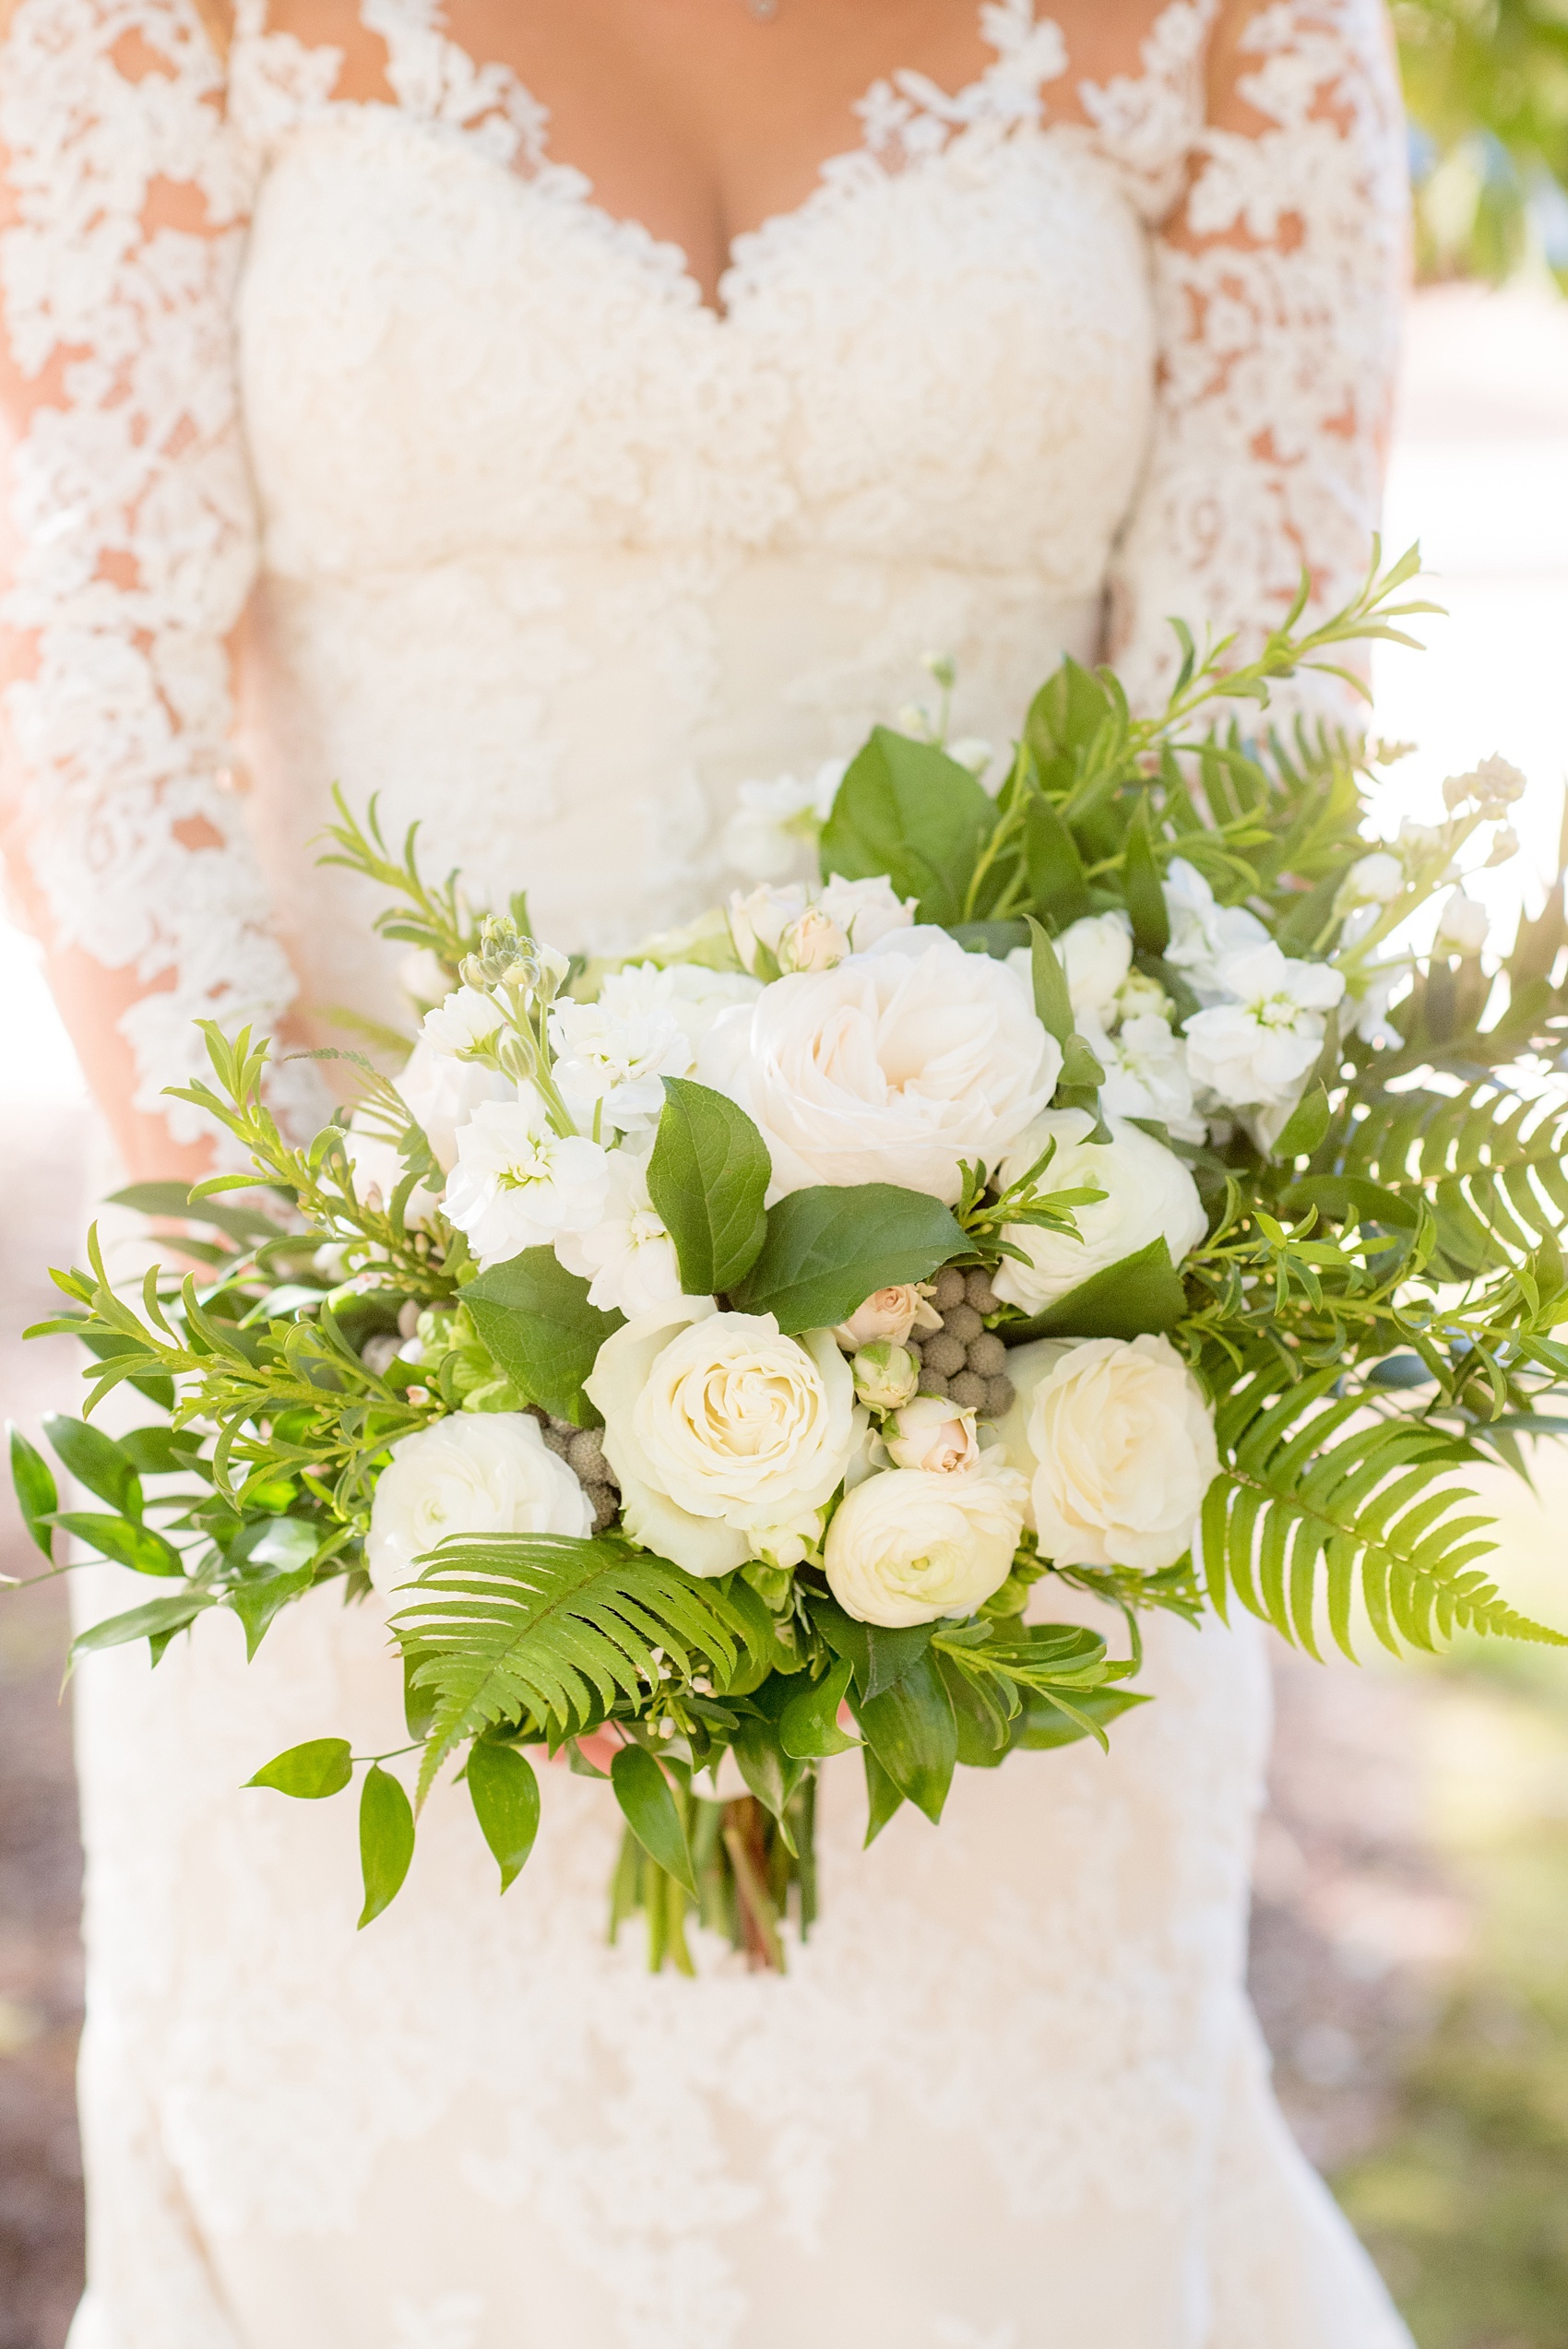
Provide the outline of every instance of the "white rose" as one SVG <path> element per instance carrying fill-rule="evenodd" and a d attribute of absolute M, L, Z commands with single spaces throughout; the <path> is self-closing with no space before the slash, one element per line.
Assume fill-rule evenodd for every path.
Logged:
<path fill-rule="evenodd" d="M 647 1159 L 625 1147 L 609 1154 L 602 1219 L 586 1232 L 562 1232 L 553 1242 L 557 1258 L 567 1270 L 590 1282 L 588 1302 L 602 1311 L 621 1311 L 630 1319 L 682 1295 L 677 1251 L 647 1192 Z"/>
<path fill-rule="evenodd" d="M 1262 922 L 1243 908 L 1220 908 L 1203 876 L 1185 858 L 1170 861 L 1163 889 L 1170 932 L 1164 960 L 1182 971 L 1202 1002 L 1216 1000 L 1226 991 L 1218 968 L 1225 957 L 1267 942 L 1268 932 Z"/>
<path fill-rule="evenodd" d="M 758 1124 L 773 1156 L 773 1199 L 804 1187 L 885 1182 L 922 1191 L 951 1203 L 960 1195 L 962 1159 L 993 1164 L 1050 1098 L 1061 1069 L 1061 1050 L 1034 1014 L 1029 990 L 1017 974 L 987 956 L 968 955 L 943 931 L 920 927 L 893 933 L 868 954 L 854 955 L 828 973 L 790 976 L 764 990 L 754 1006 L 721 1017 L 704 1048 L 699 1065 L 704 1080 L 738 1101 Z"/>
<path fill-rule="evenodd" d="M 1224 958 L 1218 974 L 1229 998 L 1187 1019 L 1188 1070 L 1195 1085 L 1208 1088 L 1223 1105 L 1238 1108 L 1289 1109 L 1319 1055 L 1325 1029 L 1324 1014 L 1338 1004 L 1346 991 L 1344 976 L 1327 965 L 1288 958 L 1273 943 Z"/>
<path fill-rule="evenodd" d="M 819 1529 L 819 1513 L 842 1481 L 859 1438 L 851 1371 L 828 1331 L 799 1338 L 780 1335 L 774 1317 L 719 1312 L 711 1299 L 684 1299 L 638 1316 L 602 1346 L 586 1389 L 605 1420 L 604 1449 L 622 1488 L 624 1520 L 632 1538 L 699 1576 L 722 1575 L 759 1554 L 798 1558 Z"/>
<path fill-rule="evenodd" d="M 852 952 L 866 953 L 892 932 L 913 926 L 918 900 L 900 900 L 887 876 L 853 880 L 835 876 L 816 894 L 813 904 L 849 937 Z"/>
<path fill-rule="evenodd" d="M 896 1466 L 943 1475 L 963 1474 L 975 1468 L 980 1456 L 975 1430 L 975 1411 L 956 1406 L 944 1396 L 924 1395 L 908 1403 L 897 1412 L 893 1426 L 885 1435 L 887 1451 Z"/>
<path fill-rule="evenodd" d="M 929 1301 L 929 1286 L 907 1284 L 878 1289 L 860 1306 L 849 1320 L 836 1328 L 833 1334 L 840 1347 L 851 1353 L 871 1343 L 886 1338 L 902 1347 L 914 1329 L 936 1330 L 942 1326 L 941 1315 Z"/>
<path fill-rule="evenodd" d="M 518 1096 L 516 1084 L 481 1062 L 452 1057 L 422 1036 L 397 1082 L 398 1091 L 423 1132 L 443 1171 L 448 1174 L 457 1159 L 457 1133 L 484 1102 L 515 1102 Z"/>
<path fill-rule="evenodd" d="M 1115 1000 L 1131 969 L 1133 947 L 1130 919 L 1124 913 L 1114 911 L 1099 916 L 1086 917 L 1071 924 L 1058 942 L 1057 951 L 1064 972 L 1075 1018 L 1081 1021 L 1086 1014 L 1095 1015 L 1109 1026 Z"/>
<path fill-rule="evenodd" d="M 1053 1137 L 1057 1150 L 1039 1181 L 1043 1192 L 1094 1186 L 1107 1194 L 1099 1202 L 1074 1209 L 1080 1240 L 1028 1225 L 1007 1226 L 1004 1236 L 1027 1252 L 1028 1263 L 1004 1257 L 992 1277 L 996 1296 L 1031 1314 L 1041 1312 L 1096 1274 L 1164 1239 L 1177 1266 L 1206 1233 L 1206 1220 L 1193 1178 L 1180 1159 L 1150 1136 L 1117 1117 L 1106 1118 L 1111 1140 L 1102 1145 L 1090 1141 L 1095 1121 L 1086 1109 L 1046 1111 L 1023 1135 L 999 1170 L 1004 1185 L 1021 1178 Z"/>
<path fill-rule="evenodd" d="M 992 1453 L 965 1475 L 899 1468 L 870 1477 L 847 1494 L 829 1525 L 824 1554 L 827 1579 L 836 1600 L 854 1619 L 887 1629 L 971 1614 L 1004 1584 L 1012 1569 L 1028 1502 L 1026 1478 Z"/>
<path fill-rule="evenodd" d="M 999 1430 L 1000 1447 L 1015 1467 L 1029 1476 L 1032 1519 L 1043 1554 L 1058 1565 L 1122 1566 L 1150 1573 L 1175 1563 L 1190 1547 L 1205 1495 L 1219 1466 L 1211 1413 L 1198 1383 L 1168 1339 L 1145 1335 L 1134 1340 L 1045 1341 L 1013 1350 L 1008 1362 L 1017 1399 Z"/>
<path fill-rule="evenodd" d="M 482 1104 L 457 1134 L 457 1164 L 447 1184 L 445 1204 L 448 1220 L 466 1234 L 482 1268 L 506 1261 L 532 1247 L 552 1244 L 563 1233 L 588 1231 L 603 1220 L 608 1184 L 608 1152 L 579 1136 L 560 1137 L 551 1130 L 537 1095 L 511 1102 Z"/>
<path fill-rule="evenodd" d="M 586 1538 L 592 1531 L 593 1511 L 583 1487 L 564 1461 L 545 1446 L 538 1421 L 527 1414 L 456 1414 L 398 1441 L 375 1488 L 365 1561 L 374 1586 L 385 1596 L 410 1578 L 413 1564 L 450 1535 L 483 1536 L 540 1533 Z"/>

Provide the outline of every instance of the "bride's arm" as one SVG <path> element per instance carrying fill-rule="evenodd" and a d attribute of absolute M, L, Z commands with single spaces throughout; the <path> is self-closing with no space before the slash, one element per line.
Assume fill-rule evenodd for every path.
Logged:
<path fill-rule="evenodd" d="M 1318 611 L 1345 602 L 1364 574 L 1376 528 L 1407 264 L 1406 129 L 1383 0 L 1226 0 L 1210 50 L 1208 118 L 1182 200 L 1152 240 L 1161 355 L 1157 422 L 1146 478 L 1113 568 L 1111 653 L 1144 706 L 1164 693 L 1177 661 L 1166 615 L 1242 629 L 1245 643 L 1284 615 L 1307 564 Z M 1343 715 L 1345 688 L 1302 678 L 1290 691 Z"/>
<path fill-rule="evenodd" d="M 130 1170 L 166 1175 L 205 1164 L 207 1149 L 196 1114 L 160 1097 L 199 1066 L 196 1016 L 272 1026 L 294 993 L 230 778 L 231 647 L 255 567 L 254 508 L 237 416 L 231 311 L 247 204 L 245 160 L 223 116 L 223 65 L 208 30 L 209 0 L 0 0 L 0 768 L 6 869 L 12 902 L 44 941 L 53 991 Z"/>

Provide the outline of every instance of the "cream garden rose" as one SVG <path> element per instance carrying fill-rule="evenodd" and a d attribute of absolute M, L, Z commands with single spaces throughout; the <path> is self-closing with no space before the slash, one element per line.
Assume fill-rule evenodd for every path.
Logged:
<path fill-rule="evenodd" d="M 843 1480 L 862 1432 L 849 1366 L 827 1330 L 799 1338 L 781 1335 L 773 1317 L 719 1311 L 712 1299 L 684 1298 L 636 1317 L 603 1345 L 586 1389 L 605 1420 L 603 1447 L 621 1486 L 624 1526 L 633 1539 L 700 1576 L 720 1575 L 758 1556 L 781 1565 L 798 1563 L 820 1528 L 820 1512 Z"/>
<path fill-rule="evenodd" d="M 761 1129 L 773 1158 L 773 1199 L 804 1187 L 882 1181 L 920 1190 L 951 1203 L 961 1193 L 960 1160 L 996 1161 L 1051 1098 L 1061 1067 L 1061 1050 L 1036 1016 L 1029 990 L 1018 974 L 987 956 L 968 955 L 942 931 L 920 927 L 891 932 L 868 953 L 852 955 L 831 970 L 787 977 L 717 1023 L 703 1050 L 698 1075 L 743 1107 Z"/>
<path fill-rule="evenodd" d="M 1000 1447 L 1014 1467 L 1029 1477 L 1030 1513 L 1042 1554 L 1058 1565 L 1122 1566 L 1150 1573 L 1175 1563 L 1190 1547 L 1205 1494 L 1219 1466 L 1211 1413 L 1198 1383 L 1168 1339 L 1146 1335 L 1129 1342 L 1108 1339 L 1043 1342 L 1013 1349 L 1007 1363 L 1017 1398 L 1000 1430 Z"/>
<path fill-rule="evenodd" d="M 450 1536 L 553 1535 L 584 1537 L 592 1532 L 593 1511 L 581 1483 L 565 1462 L 545 1445 L 539 1423 L 529 1414 L 458 1414 L 398 1440 L 375 1488 L 365 1560 L 373 1584 L 384 1596 L 410 1580 L 414 1562 Z"/>
<path fill-rule="evenodd" d="M 1095 1122 L 1087 1111 L 1075 1109 L 1045 1112 L 1032 1123 L 1004 1161 L 999 1178 L 1004 1184 L 1020 1179 L 1052 1138 L 1057 1149 L 1039 1181 L 1043 1192 L 1096 1186 L 1105 1193 L 1103 1200 L 1074 1210 L 1079 1240 L 1025 1225 L 1006 1227 L 1005 1238 L 1027 1253 L 1028 1263 L 1004 1257 L 992 1278 L 996 1296 L 1031 1314 L 1040 1312 L 1093 1276 L 1163 1238 L 1176 1264 L 1205 1237 L 1206 1219 L 1192 1176 L 1175 1155 L 1131 1122 L 1109 1116 L 1110 1144 L 1090 1141 Z"/>
<path fill-rule="evenodd" d="M 847 1494 L 829 1527 L 824 1553 L 827 1581 L 837 1603 L 854 1619 L 890 1630 L 971 1613 L 999 1588 L 1011 1571 L 1028 1501 L 1026 1479 L 994 1453 L 966 1472 L 896 1468 L 870 1477 Z"/>

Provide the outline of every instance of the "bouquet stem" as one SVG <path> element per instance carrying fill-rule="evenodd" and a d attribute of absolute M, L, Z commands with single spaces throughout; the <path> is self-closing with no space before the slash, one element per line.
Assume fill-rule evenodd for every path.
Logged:
<path fill-rule="evenodd" d="M 817 1915 L 814 1839 L 815 1776 L 811 1772 L 789 1802 L 782 1823 L 752 1797 L 720 1803 L 678 1795 L 698 1892 L 695 1904 L 685 1886 L 656 1862 L 628 1828 L 624 1833 L 612 1884 L 609 1939 L 613 1945 L 623 1924 L 639 1909 L 647 1919 L 648 1968 L 657 1974 L 669 1964 L 688 1976 L 696 1972 L 686 1939 L 686 1916 L 694 1907 L 701 1926 L 726 1938 L 755 1971 L 787 1972 L 782 1926 L 792 1913 L 802 1941 Z"/>

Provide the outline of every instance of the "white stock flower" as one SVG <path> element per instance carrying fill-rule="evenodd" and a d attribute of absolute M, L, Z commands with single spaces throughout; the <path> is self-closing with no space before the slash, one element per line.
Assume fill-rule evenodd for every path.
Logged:
<path fill-rule="evenodd" d="M 1015 1349 L 1008 1358 L 1016 1401 L 999 1430 L 1001 1450 L 1030 1480 L 1030 1507 L 1042 1554 L 1060 1566 L 1123 1566 L 1151 1573 L 1175 1563 L 1191 1545 L 1204 1496 L 1219 1467 L 1212 1416 L 1198 1383 L 1168 1339 L 1146 1335 L 1134 1340 L 1044 1341 Z"/>
<path fill-rule="evenodd" d="M 489 995 L 465 985 L 446 996 L 442 1003 L 427 1013 L 422 1025 L 422 1038 L 434 1052 L 463 1058 L 490 1042 L 505 1023 L 503 1011 Z"/>
<path fill-rule="evenodd" d="M 1490 922 L 1485 908 L 1458 889 L 1446 901 L 1438 922 L 1436 933 L 1437 943 L 1463 955 L 1479 955 L 1488 937 Z"/>
<path fill-rule="evenodd" d="M 753 1008 L 726 1014 L 716 1026 L 700 1057 L 702 1079 L 736 1100 L 756 1121 L 773 1155 L 773 1199 L 801 1188 L 882 1181 L 926 1192 L 951 1204 L 960 1195 L 960 1160 L 995 1161 L 1050 1098 L 1061 1069 L 1061 1049 L 1037 1018 L 1028 987 L 1016 972 L 988 956 L 968 955 L 941 930 L 916 928 L 892 933 L 868 954 L 853 956 L 827 973 L 789 976 L 765 990 Z"/>
<path fill-rule="evenodd" d="M 602 1311 L 620 1311 L 630 1319 L 679 1297 L 682 1292 L 676 1249 L 648 1194 L 647 1158 L 623 1147 L 609 1154 L 602 1218 L 588 1230 L 559 1234 L 554 1243 L 556 1257 L 567 1270 L 589 1281 L 588 1302 Z"/>
<path fill-rule="evenodd" d="M 827 1331 L 798 1338 L 779 1335 L 774 1317 L 719 1312 L 711 1299 L 684 1299 L 633 1319 L 602 1346 L 586 1389 L 605 1420 L 604 1449 L 621 1486 L 624 1525 L 634 1540 L 700 1576 L 722 1575 L 759 1554 L 795 1563 L 819 1530 L 821 1511 L 842 1481 L 860 1437 L 850 1369 Z"/>
<path fill-rule="evenodd" d="M 601 995 L 595 1003 L 558 1002 L 550 1014 L 550 1038 L 556 1056 L 552 1075 L 573 1121 L 581 1129 L 608 1137 L 615 1133 L 637 1132 L 657 1123 L 664 1103 L 663 1075 L 687 1075 L 695 1062 L 692 1044 L 669 1005 L 622 1015 Z"/>
<path fill-rule="evenodd" d="M 1170 864 L 1163 891 L 1171 932 L 1164 959 L 1182 972 L 1202 1002 L 1215 1000 L 1227 991 L 1218 967 L 1227 957 L 1268 941 L 1265 925 L 1243 908 L 1220 908 L 1208 883 L 1190 862 L 1178 857 Z"/>
<path fill-rule="evenodd" d="M 537 1095 L 510 1103 L 483 1103 L 457 1134 L 457 1164 L 448 1181 L 445 1204 L 447 1219 L 465 1233 L 482 1268 L 505 1261 L 532 1247 L 552 1244 L 564 1233 L 587 1231 L 602 1221 L 608 1183 L 608 1153 L 584 1137 L 560 1137 L 551 1130 Z"/>
<path fill-rule="evenodd" d="M 738 786 L 736 810 L 725 826 L 720 851 L 728 867 L 763 883 L 780 880 L 797 869 L 811 848 L 816 833 L 829 814 L 849 762 L 837 758 L 825 762 L 810 778 L 786 775 L 770 781 L 749 780 Z"/>
<path fill-rule="evenodd" d="M 527 1414 L 455 1414 L 399 1440 L 391 1447 L 391 1460 L 375 1485 L 365 1559 L 373 1584 L 384 1596 L 410 1579 L 414 1562 L 452 1535 L 482 1536 L 536 1533 L 584 1537 L 592 1532 L 593 1511 L 582 1486 L 566 1463 L 545 1445 L 538 1421 Z"/>
<path fill-rule="evenodd" d="M 1114 1036 L 1108 1036 L 1090 1019 L 1084 1024 L 1084 1038 L 1106 1072 L 1100 1099 L 1107 1115 L 1161 1122 L 1177 1138 L 1194 1142 L 1205 1139 L 1205 1122 L 1195 1114 L 1185 1046 L 1163 1015 L 1142 1013 L 1123 1018 Z"/>
<path fill-rule="evenodd" d="M 1116 998 L 1132 967 L 1133 943 L 1130 920 L 1124 913 L 1114 911 L 1101 915 L 1086 917 L 1071 924 L 1058 942 L 1057 950 L 1066 979 L 1073 1013 L 1080 1026 L 1085 1017 L 1093 1017 L 1108 1027 L 1113 1019 Z"/>
<path fill-rule="evenodd" d="M 448 1174 L 457 1159 L 457 1133 L 484 1101 L 517 1101 L 517 1085 L 481 1062 L 453 1057 L 422 1036 L 396 1083 L 399 1094 L 421 1126 L 443 1171 Z"/>
<path fill-rule="evenodd" d="M 991 1279 L 997 1297 L 1032 1315 L 1040 1312 L 1094 1275 L 1164 1238 L 1173 1264 L 1178 1265 L 1204 1237 L 1207 1223 L 1193 1178 L 1180 1159 L 1150 1136 L 1117 1117 L 1107 1117 L 1110 1143 L 1093 1143 L 1094 1119 L 1086 1109 L 1045 1111 L 1024 1133 L 1002 1165 L 999 1180 L 1004 1186 L 1021 1178 L 1052 1138 L 1056 1152 L 1038 1181 L 1042 1192 L 1095 1186 L 1106 1194 L 1100 1201 L 1073 1210 L 1081 1240 L 1025 1225 L 1009 1226 L 1003 1236 L 1027 1252 L 1028 1263 L 1003 1257 Z"/>
<path fill-rule="evenodd" d="M 956 1406 L 944 1396 L 923 1395 L 902 1406 L 883 1439 L 895 1466 L 949 1476 L 975 1468 L 980 1457 L 975 1429 L 975 1411 Z"/>
<path fill-rule="evenodd" d="M 1193 1015 L 1185 1024 L 1189 1070 L 1194 1085 L 1206 1088 L 1227 1107 L 1280 1109 L 1292 1106 L 1321 1050 L 1325 1026 L 1324 1014 L 1340 1002 L 1347 986 L 1343 975 L 1327 965 L 1287 958 L 1277 945 L 1270 943 L 1225 958 L 1218 972 L 1229 999 Z"/>
<path fill-rule="evenodd" d="M 1358 860 L 1350 869 L 1341 893 L 1346 905 L 1368 904 L 1387 906 L 1402 894 L 1405 884 L 1404 867 L 1398 857 L 1387 850 L 1374 850 Z"/>
<path fill-rule="evenodd" d="M 604 977 L 596 1000 L 607 1014 L 625 1023 L 669 1014 L 685 1037 L 694 1055 L 688 1068 L 668 1074 L 690 1074 L 698 1044 L 723 1011 L 755 999 L 761 983 L 742 972 L 711 969 L 702 965 L 672 962 L 664 966 L 646 961 L 628 964 Z"/>
<path fill-rule="evenodd" d="M 899 1628 L 971 1613 L 999 1589 L 1012 1569 L 1028 1502 L 1026 1479 L 993 1453 L 965 1474 L 899 1467 L 872 1476 L 847 1493 L 829 1527 L 824 1551 L 826 1577 L 836 1600 L 852 1618 L 884 1628 Z"/>
<path fill-rule="evenodd" d="M 875 1341 L 887 1339 L 901 1347 L 914 1329 L 936 1330 L 942 1326 L 941 1315 L 929 1301 L 929 1292 L 924 1285 L 907 1284 L 882 1288 L 864 1300 L 846 1323 L 837 1326 L 833 1333 L 838 1345 L 849 1353 Z"/>

